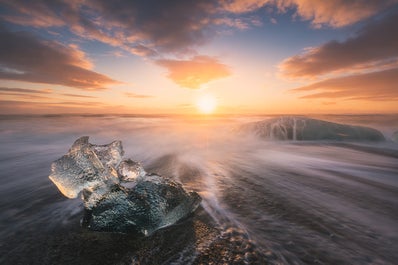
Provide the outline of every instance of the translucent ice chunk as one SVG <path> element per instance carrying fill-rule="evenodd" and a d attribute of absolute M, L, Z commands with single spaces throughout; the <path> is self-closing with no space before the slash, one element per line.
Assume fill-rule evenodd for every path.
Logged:
<path fill-rule="evenodd" d="M 156 175 L 152 175 L 147 178 L 138 179 L 136 184 L 133 189 L 126 189 L 120 186 L 116 187 L 110 192 L 105 195 L 92 210 L 87 216 L 85 225 L 92 230 L 101 231 L 124 232 L 137 232 L 148 236 L 158 229 L 164 227 L 171 225 L 190 214 L 197 208 L 200 203 L 201 199 L 196 192 L 186 192 L 181 185 L 169 179 Z"/>
<path fill-rule="evenodd" d="M 68 153 L 53 163 L 50 178 L 67 198 L 76 198 L 81 191 L 86 214 L 82 224 L 92 230 L 115 232 L 137 232 L 147 236 L 160 228 L 171 225 L 195 211 L 201 200 L 200 196 L 195 192 L 186 192 L 182 185 L 170 179 L 152 174 L 147 174 L 141 164 L 130 159 L 122 160 L 123 150 L 120 140 L 107 145 L 93 145 L 88 142 L 88 137 L 80 137 L 72 146 Z"/>
<path fill-rule="evenodd" d="M 120 163 L 123 151 L 120 141 L 115 141 L 108 145 L 97 146 L 93 145 L 88 142 L 89 137 L 81 137 L 73 144 L 68 153 L 51 164 L 51 174 L 49 177 L 63 194 L 69 198 L 76 198 L 83 189 L 92 190 L 97 186 L 101 186 L 105 183 L 111 184 L 119 182 L 116 171 L 114 167 Z"/>
<path fill-rule="evenodd" d="M 339 141 L 343 140 L 356 141 L 383 141 L 385 139 L 382 133 L 375 129 L 367 127 L 349 125 L 341 124 L 320 120 L 303 117 L 292 117 L 286 116 L 262 121 L 245 124 L 240 127 L 240 131 L 252 133 L 266 139 L 275 140 L 334 140 Z"/>
<path fill-rule="evenodd" d="M 97 154 L 97 156 L 103 164 L 111 167 L 116 168 L 119 164 L 121 161 L 124 154 L 124 152 L 122 146 L 121 141 L 113 141 L 112 143 L 105 145 L 96 145 L 90 144 L 91 149 Z M 88 142 L 88 138 L 87 136 L 87 140 Z"/>
<path fill-rule="evenodd" d="M 397 143 L 398 143 L 398 131 L 395 131 L 392 136 L 391 138 L 392 140 L 393 141 Z"/>

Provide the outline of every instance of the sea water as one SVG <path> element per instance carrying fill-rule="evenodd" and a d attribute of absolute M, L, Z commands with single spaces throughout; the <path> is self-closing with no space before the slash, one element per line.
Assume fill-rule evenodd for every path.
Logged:
<path fill-rule="evenodd" d="M 148 172 L 153 172 L 179 180 L 188 189 L 197 191 L 203 199 L 202 206 L 220 230 L 238 229 L 261 250 L 273 252 L 281 264 L 394 264 L 398 259 L 398 143 L 392 142 L 392 136 L 398 129 L 398 115 L 327 115 L 310 117 L 339 123 L 372 127 L 382 132 L 386 140 L 381 142 L 331 141 L 290 141 L 267 140 L 252 134 L 237 133 L 242 124 L 276 118 L 268 116 L 238 116 L 198 117 L 115 115 L 49 115 L 45 116 L 0 116 L 0 229 L 1 247 L 8 246 L 7 253 L 2 253 L 1 264 L 9 264 L 18 255 L 23 256 L 29 248 L 29 244 L 37 244 L 34 236 L 19 242 L 16 238 L 39 234 L 51 237 L 52 231 L 68 229 L 73 221 L 81 217 L 82 207 L 80 200 L 68 200 L 62 196 L 48 178 L 51 162 L 63 155 L 77 138 L 86 135 L 96 144 L 105 144 L 121 139 L 127 157 L 140 162 Z M 119 257 L 114 257 L 115 265 Z"/>

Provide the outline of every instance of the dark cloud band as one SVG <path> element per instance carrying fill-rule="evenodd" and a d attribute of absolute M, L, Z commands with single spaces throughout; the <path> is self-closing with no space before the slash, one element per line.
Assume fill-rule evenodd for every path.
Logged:
<path fill-rule="evenodd" d="M 23 81 L 38 83 L 57 84 L 89 90 L 93 90 L 102 89 L 111 84 L 117 84 L 118 82 L 106 76 L 88 69 L 92 64 L 84 57 L 84 53 L 73 46 L 65 46 L 55 42 L 40 40 L 31 34 L 24 32 L 12 32 L 0 29 L 0 65 L 0 79 Z"/>

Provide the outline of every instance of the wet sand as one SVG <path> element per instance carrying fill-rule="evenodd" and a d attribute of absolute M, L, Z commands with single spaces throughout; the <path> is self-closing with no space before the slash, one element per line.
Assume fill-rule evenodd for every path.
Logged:
<path fill-rule="evenodd" d="M 43 230 L 38 227 L 28 227 L 5 239 L 1 246 L 1 264 L 29 264 L 33 265 L 72 264 L 105 264 L 183 264 L 276 264 L 277 257 L 270 252 L 261 250 L 241 231 L 235 228 L 230 228 L 224 231 L 220 230 L 208 214 L 200 207 L 193 215 L 173 226 L 158 231 L 150 237 L 144 237 L 132 234 L 95 232 L 80 227 L 78 215 L 69 224 L 61 229 Z"/>

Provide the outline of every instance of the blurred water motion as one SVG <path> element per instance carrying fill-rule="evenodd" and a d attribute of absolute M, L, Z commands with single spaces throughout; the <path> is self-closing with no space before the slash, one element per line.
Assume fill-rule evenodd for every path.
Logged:
<path fill-rule="evenodd" d="M 35 117 L 21 116 L 0 116 L 0 212 L 0 228 L 1 246 L 6 245 L 9 239 L 33 232 L 44 234 L 67 226 L 80 216 L 82 207 L 79 200 L 68 200 L 63 198 L 48 178 L 51 162 L 65 153 L 76 138 L 88 134 L 93 142 L 105 144 L 117 139 L 123 141 L 126 156 L 141 162 L 146 170 L 175 178 L 187 187 L 200 193 L 204 200 L 202 206 L 222 229 L 239 229 L 261 249 L 268 249 L 284 264 L 394 264 L 398 258 L 396 247 L 398 243 L 398 145 L 389 139 L 398 128 L 398 117 L 393 115 L 349 116 L 335 115 L 316 118 L 349 124 L 369 126 L 380 130 L 386 138 L 386 142 L 266 141 L 251 135 L 236 134 L 236 127 L 245 122 L 263 120 L 269 118 L 256 116 L 191 119 L 164 116 L 152 117 L 128 116 L 48 116 Z M 21 254 L 24 246 L 20 245 L 13 252 L 3 256 L 3 263 L 8 262 L 7 255 Z M 36 244 L 25 240 L 23 244 Z"/>

